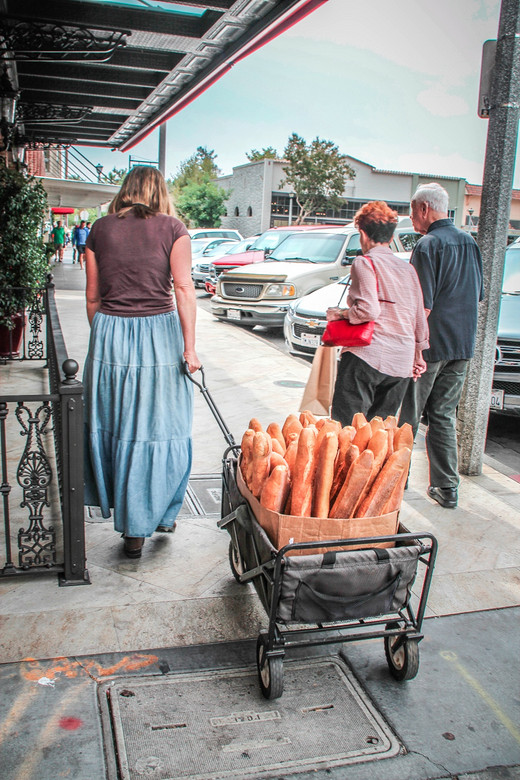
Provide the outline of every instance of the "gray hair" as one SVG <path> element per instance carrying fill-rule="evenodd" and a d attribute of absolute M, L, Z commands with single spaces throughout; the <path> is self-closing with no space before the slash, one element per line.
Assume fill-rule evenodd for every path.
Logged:
<path fill-rule="evenodd" d="M 410 201 L 420 203 L 425 202 L 435 211 L 445 213 L 448 211 L 449 196 L 447 192 L 442 186 L 435 182 L 431 182 L 431 183 L 420 185 Z"/>

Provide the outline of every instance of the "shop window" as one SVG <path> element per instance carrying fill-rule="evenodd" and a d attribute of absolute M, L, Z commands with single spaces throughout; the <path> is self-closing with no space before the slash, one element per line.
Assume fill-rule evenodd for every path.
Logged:
<path fill-rule="evenodd" d="M 237 205 L 234 210 L 234 214 L 236 217 L 240 216 L 239 208 Z"/>

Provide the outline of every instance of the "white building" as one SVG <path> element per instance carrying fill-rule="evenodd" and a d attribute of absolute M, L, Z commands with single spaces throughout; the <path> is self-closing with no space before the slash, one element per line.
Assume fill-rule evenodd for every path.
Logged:
<path fill-rule="evenodd" d="M 290 224 L 295 221 L 298 208 L 290 186 L 284 183 L 283 161 L 266 159 L 258 162 L 250 162 L 233 168 L 233 173 L 217 178 L 217 184 L 230 191 L 230 197 L 226 203 L 227 213 L 222 219 L 222 226 L 237 229 L 245 236 L 255 235 L 271 227 Z M 347 157 L 347 162 L 356 172 L 355 179 L 347 181 L 344 193 L 345 206 L 338 211 L 331 209 L 314 214 L 305 221 L 329 224 L 344 224 L 352 220 L 357 210 L 368 201 L 384 200 L 400 214 L 409 214 L 410 199 L 418 185 L 435 180 L 448 191 L 450 199 L 450 216 L 458 227 L 464 224 L 464 211 L 465 179 L 404 172 L 380 170 L 355 158 Z"/>

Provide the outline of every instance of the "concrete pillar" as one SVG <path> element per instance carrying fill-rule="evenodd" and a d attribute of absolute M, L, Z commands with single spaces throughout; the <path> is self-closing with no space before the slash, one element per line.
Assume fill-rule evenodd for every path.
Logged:
<path fill-rule="evenodd" d="M 458 414 L 459 446 L 459 469 L 462 474 L 477 475 L 481 473 L 487 428 L 504 265 L 504 255 L 509 221 L 520 108 L 520 5 L 518 0 L 502 0 L 492 92 L 478 233 L 478 241 L 483 258 L 485 289 L 485 299 L 480 305 L 475 356 L 471 362 Z"/>
<path fill-rule="evenodd" d="M 166 176 L 166 122 L 165 122 L 159 126 L 159 154 L 158 152 L 159 169 L 165 178 Z"/>

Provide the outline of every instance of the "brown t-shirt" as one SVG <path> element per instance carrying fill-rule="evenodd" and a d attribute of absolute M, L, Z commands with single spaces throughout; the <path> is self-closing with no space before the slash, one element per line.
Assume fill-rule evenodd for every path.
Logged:
<path fill-rule="evenodd" d="M 170 268 L 170 254 L 174 243 L 181 235 L 188 235 L 187 229 L 178 219 L 161 213 L 145 219 L 137 218 L 131 210 L 122 218 L 111 214 L 97 220 L 93 225 L 85 245 L 94 252 L 98 268 L 102 313 L 126 317 L 155 315 L 175 310 L 172 294 L 172 280 Z"/>

